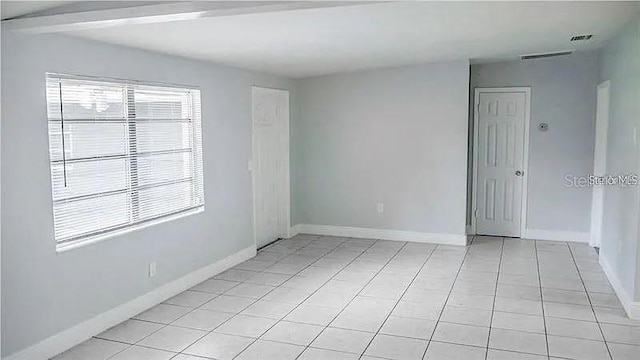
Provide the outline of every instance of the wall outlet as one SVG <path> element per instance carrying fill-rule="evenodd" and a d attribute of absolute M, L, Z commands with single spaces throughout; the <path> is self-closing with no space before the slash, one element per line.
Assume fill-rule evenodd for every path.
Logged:
<path fill-rule="evenodd" d="M 156 275 L 157 271 L 157 267 L 156 262 L 150 262 L 149 265 L 149 277 L 154 277 Z"/>
<path fill-rule="evenodd" d="M 377 206 L 377 212 L 379 213 L 383 213 L 384 211 L 384 204 L 382 203 L 378 203 Z"/>

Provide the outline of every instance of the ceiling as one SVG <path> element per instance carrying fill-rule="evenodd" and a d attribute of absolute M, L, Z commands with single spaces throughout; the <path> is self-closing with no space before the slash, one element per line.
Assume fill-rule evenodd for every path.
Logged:
<path fill-rule="evenodd" d="M 107 42 L 293 77 L 302 77 L 366 69 L 451 60 L 470 60 L 476 63 L 516 59 L 520 55 L 565 50 L 583 51 L 598 48 L 628 21 L 639 14 L 640 2 L 502 2 L 386 2 L 351 4 L 339 6 L 264 12 L 147 23 L 138 23 L 96 28 L 68 30 L 65 34 Z M 572 43 L 568 39 L 577 34 L 595 34 L 594 38 L 588 42 Z"/>

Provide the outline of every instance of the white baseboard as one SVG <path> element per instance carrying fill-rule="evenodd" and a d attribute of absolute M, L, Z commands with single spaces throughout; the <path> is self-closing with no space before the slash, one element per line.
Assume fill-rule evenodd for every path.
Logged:
<path fill-rule="evenodd" d="M 624 289 L 614 271 L 605 258 L 601 255 L 599 258 L 599 262 L 614 290 L 619 299 L 622 304 L 625 311 L 630 318 L 636 320 L 640 320 L 640 302 L 633 302 L 631 297 L 627 293 Z"/>
<path fill-rule="evenodd" d="M 211 277 L 256 255 L 256 246 L 252 245 L 210 265 L 197 270 L 126 303 L 46 339 L 28 348 L 3 358 L 3 360 L 41 360 L 48 359 L 134 316 L 186 290 Z"/>
<path fill-rule="evenodd" d="M 525 239 L 540 240 L 565 241 L 574 242 L 589 243 L 590 238 L 590 234 L 587 232 L 555 231 L 543 230 L 531 229 L 526 229 L 524 235 L 521 237 Z"/>
<path fill-rule="evenodd" d="M 466 234 L 428 233 L 394 230 L 350 227 L 323 225 L 299 224 L 292 227 L 291 233 L 300 234 L 308 234 L 332 236 L 379 239 L 384 240 L 405 241 L 425 243 L 466 246 L 467 238 Z"/>

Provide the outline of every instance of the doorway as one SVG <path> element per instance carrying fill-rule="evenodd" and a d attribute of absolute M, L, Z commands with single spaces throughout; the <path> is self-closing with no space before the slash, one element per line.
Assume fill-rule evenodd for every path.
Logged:
<path fill-rule="evenodd" d="M 472 229 L 475 234 L 512 237 L 521 237 L 524 232 L 526 221 L 530 104 L 531 94 L 528 87 L 520 88 L 479 88 L 475 90 L 473 165 Z"/>
<path fill-rule="evenodd" d="M 252 91 L 252 165 L 254 232 L 256 246 L 260 248 L 278 239 L 287 237 L 290 225 L 290 191 L 289 162 L 289 91 L 258 87 L 253 86 Z"/>

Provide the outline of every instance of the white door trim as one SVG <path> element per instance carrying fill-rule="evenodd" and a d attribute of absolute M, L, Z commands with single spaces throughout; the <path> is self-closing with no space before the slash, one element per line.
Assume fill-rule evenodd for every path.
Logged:
<path fill-rule="evenodd" d="M 530 127 L 531 91 L 531 87 L 501 87 L 499 88 L 474 88 L 474 95 L 473 142 L 473 164 L 472 195 L 472 205 L 471 228 L 472 234 L 476 234 L 477 190 L 477 175 L 478 153 L 478 137 L 477 120 L 479 116 L 478 110 L 479 102 L 479 95 L 482 93 L 525 93 L 524 142 L 523 163 L 524 173 L 522 187 L 521 216 L 520 227 L 520 234 L 521 238 L 525 234 L 527 214 L 528 182 L 529 172 L 529 149 Z"/>
<path fill-rule="evenodd" d="M 253 85 L 251 89 L 251 158 L 249 162 L 249 171 L 251 172 L 252 190 L 252 220 L 254 244 L 258 247 L 257 241 L 256 222 L 256 188 L 255 173 L 253 170 L 253 160 L 255 157 L 254 141 L 255 131 L 253 119 L 254 115 L 253 98 L 255 89 L 278 91 L 287 93 L 288 103 L 288 109 L 289 115 L 286 122 L 285 129 L 287 142 L 285 148 L 285 162 L 284 160 L 286 177 L 285 178 L 285 210 L 286 228 L 283 233 L 283 236 L 287 237 L 291 237 L 291 214 L 290 195 L 291 191 L 290 184 L 290 118 L 291 116 L 290 91 L 286 89 L 271 88 L 263 86 Z"/>
<path fill-rule="evenodd" d="M 610 100 L 610 81 L 606 80 L 597 85 L 596 130 L 595 134 L 594 157 L 594 166 L 593 173 L 597 176 L 602 176 L 606 171 L 606 158 L 608 135 Z M 592 194 L 591 221 L 589 245 L 595 247 L 600 247 L 601 242 L 603 214 L 604 190 L 602 187 L 592 187 Z M 605 100 L 606 104 L 604 109 L 600 109 L 600 97 L 603 90 L 607 90 L 607 96 Z M 599 164 L 599 160 L 602 160 L 604 169 L 601 174 L 596 168 Z M 606 113 L 602 113 L 605 109 Z"/>

